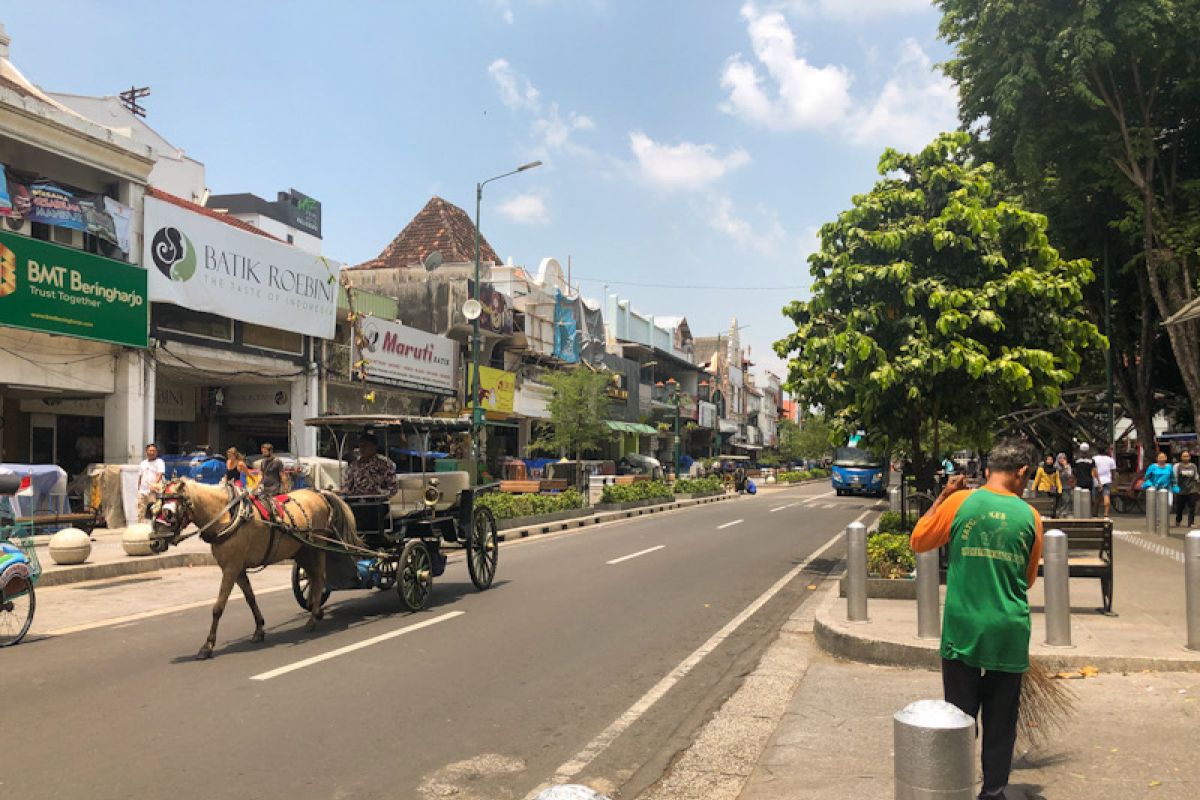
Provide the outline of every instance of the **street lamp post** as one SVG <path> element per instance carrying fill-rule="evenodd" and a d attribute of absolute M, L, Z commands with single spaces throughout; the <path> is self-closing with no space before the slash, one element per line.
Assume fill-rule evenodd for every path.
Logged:
<path fill-rule="evenodd" d="M 680 407 L 682 396 L 678 382 L 674 378 L 669 378 L 664 386 L 663 382 L 656 383 L 656 388 L 665 388 L 667 392 L 667 397 L 674 409 L 674 435 L 672 452 L 673 456 L 673 467 L 675 479 L 678 480 L 680 476 L 681 445 L 680 434 Z"/>
<path fill-rule="evenodd" d="M 476 469 L 479 457 L 479 431 L 482 426 L 484 413 L 480 399 L 480 374 L 479 363 L 480 341 L 480 316 L 476 316 L 472 321 L 472 370 L 471 393 L 472 415 L 471 433 L 472 441 L 472 470 Z M 477 304 L 480 300 L 481 281 L 480 252 L 481 243 L 480 224 L 481 203 L 483 187 L 489 183 L 542 165 L 542 161 L 534 161 L 520 166 L 514 170 L 477 183 L 476 191 L 475 238 L 474 281 L 472 296 Z"/>

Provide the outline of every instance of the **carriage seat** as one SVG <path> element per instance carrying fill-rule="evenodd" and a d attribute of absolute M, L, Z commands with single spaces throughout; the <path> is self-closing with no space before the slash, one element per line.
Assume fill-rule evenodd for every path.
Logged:
<path fill-rule="evenodd" d="M 465 471 L 430 473 L 426 475 L 419 473 L 398 473 L 399 489 L 390 499 L 389 503 L 393 516 L 403 516 L 424 508 L 423 494 L 426 483 L 429 479 L 437 478 L 442 495 L 440 502 L 434 507 L 438 511 L 446 511 L 458 503 L 460 493 L 470 486 L 469 474 Z"/>

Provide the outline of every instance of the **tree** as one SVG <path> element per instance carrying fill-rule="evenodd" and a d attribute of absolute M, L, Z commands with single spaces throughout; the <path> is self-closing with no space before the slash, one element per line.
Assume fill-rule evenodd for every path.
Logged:
<path fill-rule="evenodd" d="M 814 414 L 805 418 L 802 426 L 790 420 L 781 420 L 779 424 L 780 454 L 785 461 L 815 460 L 830 454 L 832 447 L 833 428 L 823 415 Z"/>
<path fill-rule="evenodd" d="M 1079 372 L 1083 350 L 1105 346 L 1096 326 L 1084 318 L 1081 307 L 1082 287 L 1094 278 L 1087 260 L 1064 261 L 1046 238 L 1047 219 L 1000 195 L 992 185 L 993 166 L 969 160 L 967 133 L 942 134 L 916 156 L 886 150 L 878 163 L 882 178 L 869 193 L 853 197 L 853 207 L 820 229 L 821 250 L 809 258 L 814 281 L 812 300 L 792 302 L 783 312 L 795 322 L 797 330 L 774 345 L 781 358 L 790 358 L 788 389 L 804 402 L 824 407 L 841 434 L 862 428 L 874 446 L 908 450 L 923 486 L 932 482 L 933 460 L 925 457 L 940 451 L 939 423 L 949 423 L 964 437 L 981 441 L 1001 414 L 1028 405 L 1055 406 L 1061 387 Z"/>
<path fill-rule="evenodd" d="M 534 448 L 554 452 L 568 452 L 574 454 L 576 461 L 581 461 L 585 450 L 596 448 L 611 435 L 607 422 L 609 399 L 606 391 L 609 385 L 609 375 L 583 367 L 578 367 L 572 370 L 547 372 L 542 380 L 552 389 L 552 396 L 546 405 L 552 424 L 534 444 Z M 578 470 L 581 490 L 583 472 Z"/>
<path fill-rule="evenodd" d="M 938 0 L 944 13 L 940 34 L 957 49 L 945 70 L 960 86 L 960 115 L 966 127 L 984 129 L 983 150 L 1039 202 L 1052 198 L 1087 215 L 1075 242 L 1116 243 L 1131 251 L 1128 258 L 1117 256 L 1116 263 L 1127 267 L 1126 291 L 1116 296 L 1132 301 L 1136 328 L 1123 329 L 1118 319 L 1110 332 L 1127 351 L 1137 350 L 1133 360 L 1118 359 L 1118 384 L 1144 436 L 1154 410 L 1151 371 L 1158 323 L 1196 296 L 1200 248 L 1200 120 L 1194 112 L 1200 102 L 1200 1 L 1182 0 Z M 1200 322 L 1169 326 L 1166 332 L 1191 405 L 1194 426 L 1200 430 Z"/>

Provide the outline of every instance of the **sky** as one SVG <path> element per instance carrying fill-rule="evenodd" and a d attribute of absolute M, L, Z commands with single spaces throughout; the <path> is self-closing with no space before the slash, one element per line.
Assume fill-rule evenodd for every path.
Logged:
<path fill-rule="evenodd" d="M 812 283 L 806 258 L 817 246 L 817 230 L 873 185 L 882 148 L 916 149 L 956 123 L 954 86 L 935 69 L 949 51 L 935 36 L 939 15 L 926 0 L 463 0 L 340 3 L 297 0 L 166 2 L 57 0 L 49 14 L 44 3 L 3 4 L 0 17 L 12 39 L 11 60 L 43 90 L 109 96 L 133 85 L 150 86 L 147 123 L 205 165 L 212 193 L 252 192 L 269 199 L 291 186 L 322 201 L 325 255 L 351 265 L 376 256 L 435 193 L 473 213 L 475 183 L 536 159 L 545 165 L 485 187 L 481 230 L 502 257 L 534 269 L 545 256 L 567 263 L 586 297 L 601 298 L 606 284 L 644 314 L 686 316 L 694 336 L 717 335 L 736 317 L 756 364 L 783 373 L 770 345 L 792 327 L 779 311 Z"/>

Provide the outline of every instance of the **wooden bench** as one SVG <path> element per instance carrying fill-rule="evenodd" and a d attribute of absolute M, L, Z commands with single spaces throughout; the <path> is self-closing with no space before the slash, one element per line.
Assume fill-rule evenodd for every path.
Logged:
<path fill-rule="evenodd" d="M 1095 578 L 1100 579 L 1104 613 L 1112 613 L 1113 601 L 1113 520 L 1096 518 L 1092 519 L 1060 519 L 1044 521 L 1045 531 L 1056 529 L 1063 531 L 1068 536 L 1068 568 L 1070 577 Z M 1044 564 L 1038 567 L 1039 576 L 1044 575 Z"/>
<path fill-rule="evenodd" d="M 540 492 L 556 492 L 565 491 L 568 487 L 569 482 L 564 479 L 541 479 L 540 482 Z"/>
<path fill-rule="evenodd" d="M 1033 496 L 1035 497 L 1026 498 L 1026 502 L 1043 518 L 1052 517 L 1056 507 L 1056 498 L 1051 497 Z"/>
<path fill-rule="evenodd" d="M 534 479 L 532 480 L 503 480 L 499 482 L 499 490 L 504 493 L 521 494 L 535 494 L 540 493 L 542 481 Z"/>
<path fill-rule="evenodd" d="M 28 516 L 18 517 L 11 521 L 19 526 L 29 526 L 36 533 L 43 528 L 53 528 L 57 530 L 68 527 L 74 527 L 90 534 L 96 526 L 98 521 L 96 512 L 88 513 L 68 513 L 60 514 L 44 513 Z M 5 520 L 0 520 L 1 525 Z"/>

